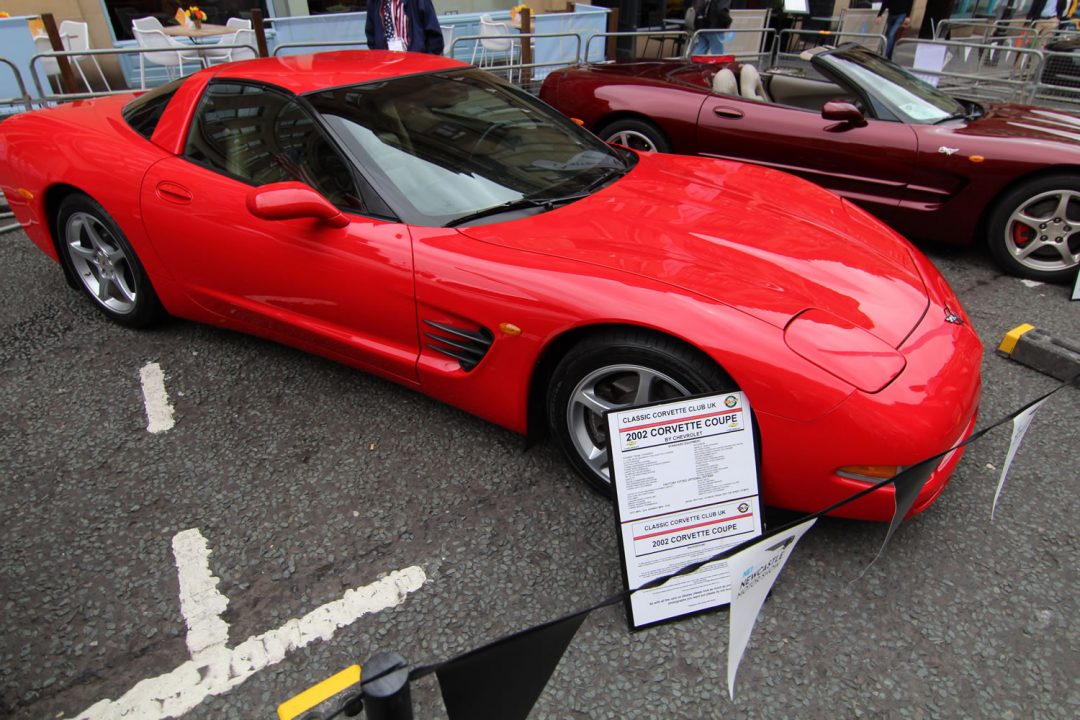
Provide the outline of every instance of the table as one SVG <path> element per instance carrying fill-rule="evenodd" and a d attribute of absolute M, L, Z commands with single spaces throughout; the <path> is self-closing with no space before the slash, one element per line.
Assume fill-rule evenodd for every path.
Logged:
<path fill-rule="evenodd" d="M 198 28 L 193 26 L 179 25 L 164 26 L 163 31 L 166 35 L 174 37 L 186 37 L 191 39 L 194 43 L 198 43 L 201 39 L 228 34 L 236 31 L 223 25 L 204 23 Z"/>

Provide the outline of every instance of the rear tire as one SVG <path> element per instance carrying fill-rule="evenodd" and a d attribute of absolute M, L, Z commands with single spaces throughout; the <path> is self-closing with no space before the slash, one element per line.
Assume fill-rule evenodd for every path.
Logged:
<path fill-rule="evenodd" d="M 1006 272 L 1021 277 L 1047 282 L 1065 282 L 1075 277 L 1080 261 L 1080 177 L 1069 174 L 1058 174 L 1030 180 L 1019 185 L 1001 198 L 989 218 L 989 249 L 993 258 Z"/>
<path fill-rule="evenodd" d="M 555 369 L 550 382 L 547 399 L 547 412 L 550 431 L 574 468 L 596 489 L 606 496 L 612 495 L 607 450 L 607 433 L 603 411 L 711 392 L 738 390 L 733 380 L 707 356 L 671 338 L 637 329 L 607 331 L 584 340 L 568 352 Z"/>
<path fill-rule="evenodd" d="M 85 194 L 75 193 L 66 197 L 60 204 L 56 222 L 58 252 L 66 272 L 102 313 L 118 324 L 135 328 L 147 327 L 161 321 L 166 314 L 136 254 L 117 224 L 97 202 Z"/>
<path fill-rule="evenodd" d="M 603 140 L 625 146 L 634 150 L 665 153 L 671 152 L 671 146 L 661 129 L 650 121 L 628 118 L 616 121 L 604 127 L 598 134 Z"/>

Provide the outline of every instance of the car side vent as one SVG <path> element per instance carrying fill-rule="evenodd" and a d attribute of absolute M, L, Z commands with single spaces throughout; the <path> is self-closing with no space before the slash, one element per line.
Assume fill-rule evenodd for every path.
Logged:
<path fill-rule="evenodd" d="M 493 342 L 493 334 L 487 329 L 482 327 L 476 330 L 471 330 L 459 328 L 425 319 L 425 324 L 432 327 L 436 332 L 425 332 L 425 336 L 434 342 L 428 343 L 428 347 L 434 351 L 449 356 L 458 360 L 462 369 L 467 372 L 475 368 L 486 354 Z"/>

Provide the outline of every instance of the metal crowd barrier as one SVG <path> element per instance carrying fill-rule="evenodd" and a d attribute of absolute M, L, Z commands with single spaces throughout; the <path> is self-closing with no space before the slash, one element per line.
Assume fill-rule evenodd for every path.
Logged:
<path fill-rule="evenodd" d="M 572 39 L 573 51 L 553 60 L 526 62 L 520 60 L 522 55 L 517 55 L 519 61 L 515 62 L 510 50 L 494 52 L 495 57 L 503 62 L 483 67 L 487 72 L 505 77 L 513 84 L 515 72 L 518 78 L 516 84 L 529 91 L 538 91 L 537 83 L 541 82 L 543 77 L 535 78 L 536 74 L 545 75 L 547 73 L 536 73 L 532 71 L 544 69 L 548 70 L 576 65 L 582 57 L 581 50 L 582 39 L 580 33 L 568 32 L 558 33 L 523 33 L 506 36 L 474 35 L 455 36 L 447 49 L 450 56 L 463 59 L 471 45 L 472 51 L 470 62 L 474 60 L 481 41 L 500 41 L 515 40 L 521 45 L 526 42 L 535 45 L 534 40 Z M 465 47 L 464 52 L 458 55 L 459 47 Z"/>
<path fill-rule="evenodd" d="M 999 101 L 1029 102 L 1040 76 L 1043 63 L 1043 53 L 1036 49 L 1008 47 L 997 44 L 968 43 L 956 41 L 926 40 L 904 38 L 897 41 L 894 56 L 902 66 L 948 93 L 976 99 Z M 929 53 L 926 48 L 940 48 L 944 50 L 933 53 Z M 930 54 L 936 56 L 930 62 Z"/>
<path fill-rule="evenodd" d="M 34 55 L 30 61 L 30 73 L 39 97 L 34 102 L 42 104 L 130 93 L 140 88 L 119 89 L 108 91 L 90 91 L 83 93 L 50 92 L 46 93 L 41 84 L 37 64 L 44 59 L 93 55 L 136 55 L 154 53 L 158 54 L 176 52 L 174 49 L 150 48 L 109 48 L 103 49 L 52 51 Z M 185 47 L 182 52 L 198 52 L 200 48 L 204 50 L 237 49 L 246 48 L 258 56 L 258 49 L 248 44 L 217 44 L 201 46 L 193 44 L 190 51 Z M 195 69 L 187 75 L 202 69 L 206 66 L 199 63 L 191 62 Z"/>
<path fill-rule="evenodd" d="M 1034 104 L 1060 108 L 1080 112 L 1080 53 L 1044 51 L 1042 53 L 1042 65 L 1038 74 L 1037 81 L 1025 101 Z"/>
<path fill-rule="evenodd" d="M 837 45 L 847 42 L 855 42 L 881 55 L 886 48 L 886 37 L 881 34 L 789 29 L 780 32 L 773 66 L 790 71 L 798 71 L 809 77 L 821 77 L 808 61 L 801 56 L 803 51 L 823 45 Z"/>
<path fill-rule="evenodd" d="M 756 65 L 762 70 L 767 70 L 772 66 L 778 34 L 774 28 L 748 28 L 730 29 L 723 30 L 704 29 L 694 32 L 687 44 L 686 58 L 699 54 L 693 52 L 698 40 L 711 34 L 724 36 L 723 47 L 723 55 L 732 56 L 739 62 L 748 62 Z"/>
<path fill-rule="evenodd" d="M 356 40 L 354 41 L 329 41 L 307 42 L 299 42 L 283 43 L 276 46 L 270 56 L 278 57 L 282 50 L 305 48 L 353 47 L 364 49 L 368 47 L 366 40 Z"/>
<path fill-rule="evenodd" d="M 4 99 L 0 99 L 0 106 L 14 105 L 20 103 L 24 104 L 28 110 L 33 110 L 33 100 L 27 90 L 25 83 L 17 66 L 6 58 L 0 57 L 0 64 L 6 65 L 10 69 L 13 74 L 21 95 L 16 97 Z M 0 217 L 5 217 L 1 214 Z"/>
<path fill-rule="evenodd" d="M 667 45 L 667 41 L 671 41 L 673 54 L 665 57 L 672 58 L 685 57 L 687 41 L 690 36 L 686 31 L 658 31 L 627 31 L 596 33 L 590 35 L 585 43 L 585 56 L 579 56 L 583 62 L 592 56 L 592 44 L 595 39 L 600 38 L 606 41 L 610 39 L 629 38 L 634 38 L 634 47 L 633 58 L 645 57 L 653 41 L 659 41 L 656 59 L 664 59 L 663 53 Z M 639 54 L 637 39 L 645 41 Z M 606 48 L 603 54 L 607 57 L 608 53 Z"/>
<path fill-rule="evenodd" d="M 1080 53 L 1056 52 L 1016 46 L 1021 34 L 993 36 L 993 32 L 1016 30 L 1014 23 L 961 23 L 944 20 L 937 28 L 939 32 L 975 24 L 993 38 L 988 42 L 967 42 L 954 40 L 902 38 L 897 40 L 894 61 L 946 91 L 974 99 L 1034 103 L 1073 110 L 1080 110 Z M 529 62 L 503 52 L 498 64 L 484 68 L 534 91 L 549 70 L 608 57 L 613 41 L 629 38 L 636 56 L 655 51 L 657 57 L 688 58 L 697 40 L 707 33 L 728 33 L 724 51 L 742 62 L 754 62 L 764 70 L 775 68 L 800 72 L 811 77 L 817 74 L 801 56 L 801 51 L 814 46 L 856 41 L 880 53 L 885 47 L 885 37 L 879 34 L 785 29 L 778 34 L 773 28 L 752 28 L 735 30 L 651 31 L 594 33 L 585 38 L 575 32 L 518 34 L 510 38 L 522 43 L 568 38 L 573 42 L 553 59 Z M 134 55 L 172 51 L 155 48 L 110 48 L 90 50 L 43 52 L 32 57 L 30 67 L 38 98 L 29 94 L 17 67 L 1 56 L 0 61 L 14 72 L 22 96 L 0 101 L 0 105 L 28 107 L 132 91 L 46 92 L 39 77 L 41 62 L 50 59 L 88 55 Z M 360 40 L 281 44 L 274 49 L 274 57 L 296 48 L 310 49 L 367 46 Z M 475 35 L 453 38 L 448 53 L 463 59 L 482 41 L 492 37 Z M 215 44 L 204 49 L 248 49 L 257 55 L 257 49 L 248 44 L 227 45 Z M 1054 30 L 1053 39 L 1080 38 L 1080 34 Z M 928 62 L 928 47 L 937 49 L 938 62 Z M 194 44 L 190 50 L 197 53 L 200 47 Z"/>
<path fill-rule="evenodd" d="M 0 234 L 2 234 L 19 228 L 20 224 L 17 222 L 10 223 L 6 221 L 14 219 L 14 214 L 4 199 L 2 194 L 0 194 Z"/>

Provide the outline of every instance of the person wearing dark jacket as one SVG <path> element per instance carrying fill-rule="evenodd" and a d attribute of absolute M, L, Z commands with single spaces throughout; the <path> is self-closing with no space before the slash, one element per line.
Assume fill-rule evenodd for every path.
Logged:
<path fill-rule="evenodd" d="M 901 27 L 909 27 L 913 0 L 883 0 L 876 20 L 881 24 L 884 13 L 888 11 L 888 17 L 884 32 L 886 39 L 885 57 L 891 58 L 897 36 Z"/>
<path fill-rule="evenodd" d="M 431 0 L 371 0 L 368 5 L 365 29 L 368 47 L 374 49 L 420 52 L 441 55 L 445 46 L 440 25 Z"/>
<path fill-rule="evenodd" d="M 694 30 L 720 30 L 729 28 L 733 22 L 730 12 L 731 0 L 695 0 L 693 7 L 695 14 Z M 715 32 L 710 32 L 699 36 L 691 54 L 704 55 L 721 55 L 724 51 L 723 41 L 725 33 Z"/>

